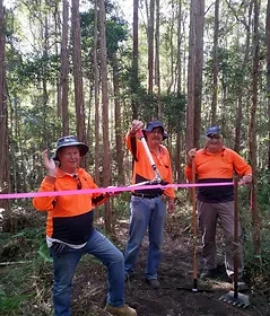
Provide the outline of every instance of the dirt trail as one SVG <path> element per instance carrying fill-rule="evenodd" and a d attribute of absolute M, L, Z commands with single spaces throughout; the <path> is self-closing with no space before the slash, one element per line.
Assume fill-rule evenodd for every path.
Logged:
<path fill-rule="evenodd" d="M 199 282 L 198 288 L 211 290 L 212 291 L 195 293 L 180 288 L 185 287 L 192 288 L 192 250 L 189 230 L 185 229 L 185 231 L 180 227 L 168 225 L 165 232 L 165 237 L 163 251 L 163 259 L 159 271 L 159 278 L 161 285 L 160 290 L 152 290 L 146 283 L 144 279 L 144 273 L 147 251 L 147 239 L 144 240 L 134 276 L 126 285 L 126 291 L 127 303 L 136 308 L 139 316 L 242 316 L 246 315 L 255 316 L 265 316 L 270 315 L 270 308 L 268 300 L 257 295 L 256 293 L 246 292 L 249 296 L 251 304 L 248 308 L 244 309 L 236 308 L 219 300 L 220 296 L 228 292 L 231 288 L 231 284 L 224 282 Z M 90 272 L 89 269 L 93 269 L 93 266 L 80 265 L 79 271 L 75 280 L 74 291 L 75 300 L 73 304 L 73 315 L 79 316 L 86 315 L 97 315 L 102 316 L 109 315 L 102 310 L 105 299 L 105 289 L 100 287 L 100 282 L 104 282 L 104 274 L 102 266 L 96 266 L 94 271 Z M 122 224 L 120 229 L 117 230 L 119 240 L 124 243 L 127 235 L 128 224 Z M 89 290 L 81 288 L 83 283 L 88 285 Z"/>

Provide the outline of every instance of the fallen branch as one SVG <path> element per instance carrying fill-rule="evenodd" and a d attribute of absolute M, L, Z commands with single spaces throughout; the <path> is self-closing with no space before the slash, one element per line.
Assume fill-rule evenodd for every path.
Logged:
<path fill-rule="evenodd" d="M 0 266 L 12 265 L 17 264 L 21 264 L 32 263 L 32 261 L 17 261 L 15 262 L 2 262 L 1 261 Z"/>

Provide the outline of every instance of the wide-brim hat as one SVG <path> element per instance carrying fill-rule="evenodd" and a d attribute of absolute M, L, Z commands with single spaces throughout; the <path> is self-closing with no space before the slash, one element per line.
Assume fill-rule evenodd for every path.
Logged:
<path fill-rule="evenodd" d="M 211 126 L 213 127 L 209 127 L 206 131 L 206 135 L 207 137 L 211 135 L 221 135 L 221 131 L 220 127 L 216 126 Z"/>
<path fill-rule="evenodd" d="M 150 123 L 149 121 L 146 128 L 142 130 L 144 134 L 145 137 L 145 132 L 150 132 L 154 129 L 157 128 L 161 128 L 163 132 L 163 140 L 164 140 L 169 137 L 168 136 L 164 129 L 163 124 L 159 121 L 151 121 Z"/>
<path fill-rule="evenodd" d="M 78 146 L 80 154 L 81 157 L 85 156 L 89 149 L 87 145 L 85 143 L 78 141 L 77 137 L 69 135 L 70 136 L 64 136 L 58 139 L 57 143 L 57 147 L 54 154 L 52 158 L 59 161 L 58 153 L 61 148 L 66 147 Z"/>

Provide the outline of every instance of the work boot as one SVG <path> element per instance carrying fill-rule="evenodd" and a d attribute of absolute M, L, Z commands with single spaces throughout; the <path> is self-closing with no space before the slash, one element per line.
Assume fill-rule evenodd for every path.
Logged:
<path fill-rule="evenodd" d="M 127 305 L 125 305 L 117 307 L 109 305 L 106 305 L 105 310 L 106 311 L 110 313 L 111 315 L 116 316 L 137 316 L 137 314 L 136 310 L 132 308 Z"/>
<path fill-rule="evenodd" d="M 153 289 L 157 289 L 160 288 L 160 284 L 158 280 L 156 279 L 147 279 L 146 281 Z"/>

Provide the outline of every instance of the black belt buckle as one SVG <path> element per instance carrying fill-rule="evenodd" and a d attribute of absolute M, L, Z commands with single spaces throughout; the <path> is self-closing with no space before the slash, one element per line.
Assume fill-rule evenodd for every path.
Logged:
<path fill-rule="evenodd" d="M 132 193 L 132 195 L 137 196 L 142 198 L 146 198 L 151 199 L 161 196 L 160 194 L 155 194 L 153 195 L 141 193 Z"/>

